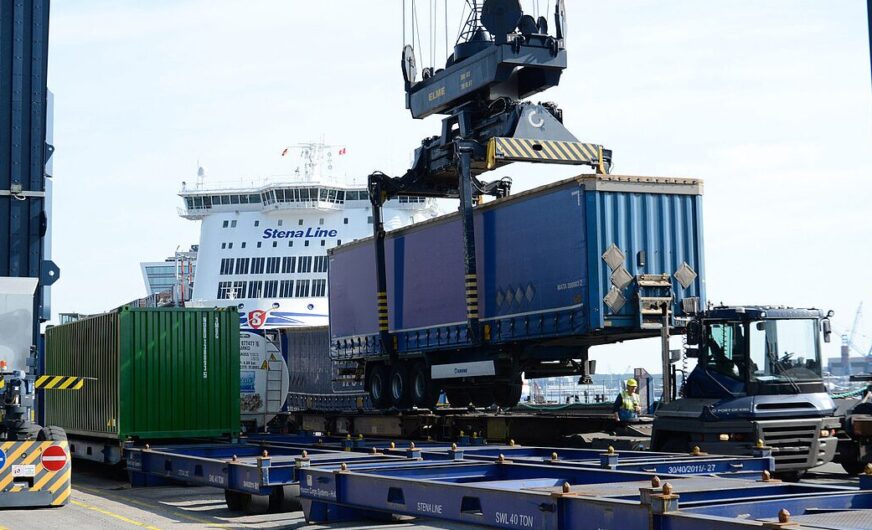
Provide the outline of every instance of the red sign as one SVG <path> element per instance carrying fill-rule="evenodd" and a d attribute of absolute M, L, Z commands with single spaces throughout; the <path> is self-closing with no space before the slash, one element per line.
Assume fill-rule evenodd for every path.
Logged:
<path fill-rule="evenodd" d="M 261 328 L 266 322 L 267 318 L 267 312 L 262 310 L 255 310 L 250 312 L 249 313 L 248 318 L 249 324 L 252 328 L 257 329 Z"/>
<path fill-rule="evenodd" d="M 48 448 L 43 452 L 42 459 L 42 464 L 44 468 L 50 471 L 58 471 L 64 467 L 67 462 L 67 455 L 63 447 L 55 445 Z"/>

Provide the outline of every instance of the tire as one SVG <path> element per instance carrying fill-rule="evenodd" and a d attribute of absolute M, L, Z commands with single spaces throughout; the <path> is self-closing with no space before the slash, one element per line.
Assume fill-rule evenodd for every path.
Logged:
<path fill-rule="evenodd" d="M 657 450 L 661 452 L 674 453 L 688 453 L 690 450 L 687 439 L 678 436 L 672 435 L 659 444 L 659 448 Z"/>
<path fill-rule="evenodd" d="M 805 470 L 795 470 L 793 471 L 787 471 L 777 472 L 777 471 L 773 474 L 776 478 L 780 479 L 785 482 L 798 482 L 806 472 Z"/>
<path fill-rule="evenodd" d="M 297 485 L 279 486 L 274 487 L 269 499 L 269 511 L 272 513 L 284 513 L 302 510 L 302 505 L 300 499 L 300 488 L 298 484 Z"/>
<path fill-rule="evenodd" d="M 243 511 L 243 500 L 244 494 L 242 493 L 230 490 L 224 490 L 225 501 L 227 506 L 230 511 L 238 512 Z"/>
<path fill-rule="evenodd" d="M 270 504 L 270 496 L 262 495 L 242 494 L 242 511 L 248 515 L 261 515 L 269 512 Z"/>
<path fill-rule="evenodd" d="M 48 426 L 42 428 L 37 435 L 36 439 L 39 441 L 67 441 L 67 436 L 65 432 L 62 428 L 55 426 Z"/>
<path fill-rule="evenodd" d="M 389 394 L 392 405 L 399 409 L 406 409 L 410 407 L 412 400 L 411 380 L 409 367 L 407 363 L 399 362 L 391 366 L 389 382 Z"/>
<path fill-rule="evenodd" d="M 493 394 L 496 405 L 502 408 L 510 408 L 516 406 L 520 400 L 522 393 L 522 383 L 519 375 L 508 383 L 498 383 L 493 386 Z"/>
<path fill-rule="evenodd" d="M 471 391 L 471 401 L 476 408 L 487 408 L 494 404 L 494 392 L 490 386 L 484 386 L 486 387 L 473 388 Z"/>
<path fill-rule="evenodd" d="M 471 401 L 471 394 L 465 389 L 455 388 L 446 390 L 446 396 L 451 407 L 458 408 L 466 408 Z"/>
<path fill-rule="evenodd" d="M 412 403 L 415 407 L 424 408 L 434 408 L 439 398 L 439 387 L 432 379 L 426 363 L 422 362 L 418 362 L 413 365 L 411 373 L 411 385 Z"/>
<path fill-rule="evenodd" d="M 853 459 L 852 460 L 839 462 L 841 466 L 847 474 L 852 475 L 858 475 L 863 472 L 865 468 L 865 464 Z"/>
<path fill-rule="evenodd" d="M 388 388 L 388 376 L 387 367 L 382 364 L 375 364 L 372 368 L 369 374 L 367 386 L 369 393 L 371 402 L 374 408 L 379 409 L 384 409 L 390 407 L 390 398 Z"/>

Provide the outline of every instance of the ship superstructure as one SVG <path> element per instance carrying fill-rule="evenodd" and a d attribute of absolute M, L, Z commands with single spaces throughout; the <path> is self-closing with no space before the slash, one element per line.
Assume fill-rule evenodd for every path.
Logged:
<path fill-rule="evenodd" d="M 195 186 L 184 185 L 179 194 L 185 201 L 180 216 L 201 222 L 199 250 L 192 298 L 188 306 L 236 306 L 240 309 L 242 326 L 251 330 L 297 326 L 326 326 L 328 310 L 327 289 L 328 250 L 338 245 L 371 235 L 373 218 L 366 184 L 347 184 L 321 173 L 322 166 L 332 167 L 333 147 L 317 143 L 297 145 L 300 164 L 292 174 L 255 183 L 209 186 L 205 182 L 205 171 L 200 168 Z M 439 212 L 434 199 L 403 197 L 387 202 L 384 216 L 387 230 L 435 217 Z"/>

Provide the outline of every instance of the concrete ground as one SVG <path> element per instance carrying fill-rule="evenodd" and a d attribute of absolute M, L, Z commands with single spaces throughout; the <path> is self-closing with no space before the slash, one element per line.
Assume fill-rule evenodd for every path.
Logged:
<path fill-rule="evenodd" d="M 0 510 L 0 530 L 47 529 L 107 529 L 111 528 L 176 529 L 222 528 L 229 529 L 260 528 L 320 529 L 328 527 L 306 524 L 302 512 L 248 516 L 229 511 L 225 504 L 222 490 L 204 487 L 160 487 L 131 489 L 123 474 L 117 472 L 113 475 L 106 467 L 76 463 L 74 467 L 73 491 L 69 505 L 52 509 Z M 328 528 L 350 528 L 358 530 L 381 528 L 401 529 L 405 528 L 470 530 L 477 527 L 451 523 L 405 521 L 388 524 L 363 522 L 354 524 L 333 525 Z M 857 479 L 846 475 L 838 464 L 827 464 L 808 473 L 803 482 L 837 485 L 857 485 Z"/>

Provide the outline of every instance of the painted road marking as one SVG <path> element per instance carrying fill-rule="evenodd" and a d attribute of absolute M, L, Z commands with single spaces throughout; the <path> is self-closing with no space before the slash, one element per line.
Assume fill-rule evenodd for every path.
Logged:
<path fill-rule="evenodd" d="M 135 526 L 142 527 L 148 530 L 162 530 L 157 527 L 133 520 L 116 513 L 103 509 L 75 500 L 70 500 L 71 504 L 86 509 L 117 519 L 121 521 Z"/>
<path fill-rule="evenodd" d="M 108 491 L 91 488 L 76 486 L 75 489 L 82 492 L 116 502 L 136 505 L 150 511 L 157 507 L 161 507 L 167 509 L 168 513 L 166 515 L 156 514 L 165 517 L 176 517 L 186 519 L 190 522 L 203 524 L 210 528 L 226 529 L 229 530 L 227 523 L 217 523 L 208 519 L 191 515 L 182 509 L 163 502 L 151 503 L 132 498 L 124 497 L 112 494 Z"/>

